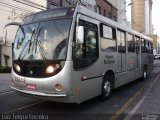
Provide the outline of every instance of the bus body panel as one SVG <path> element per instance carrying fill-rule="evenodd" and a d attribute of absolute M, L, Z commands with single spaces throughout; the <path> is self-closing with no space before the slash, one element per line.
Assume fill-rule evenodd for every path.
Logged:
<path fill-rule="evenodd" d="M 37 93 L 43 93 L 47 95 L 48 93 L 48 97 L 52 95 L 56 97 L 56 95 L 61 97 L 60 95 L 73 96 L 73 85 L 75 84 L 72 84 L 72 75 L 73 71 L 72 66 L 72 61 L 66 61 L 63 69 L 56 75 L 52 77 L 46 78 L 33 78 L 23 77 L 18 75 L 12 70 L 13 87 L 16 86 L 16 89 L 23 90 L 25 94 L 25 91 L 31 91 L 28 93 L 32 94 L 32 91 L 36 96 L 36 92 L 38 97 L 39 96 L 41 95 Z M 62 86 L 62 91 L 59 92 L 55 90 L 55 85 L 57 84 L 61 84 Z M 27 85 L 30 85 L 31 87 L 31 88 L 28 88 L 27 89 Z M 32 87 L 36 87 L 34 88 L 32 88 Z"/>
<path fill-rule="evenodd" d="M 126 35 L 127 35 L 127 32 L 134 34 L 140 37 L 140 38 L 144 38 L 150 41 L 152 41 L 151 39 L 137 32 L 131 30 L 117 23 L 87 9 L 83 7 L 78 5 L 73 16 L 72 24 L 70 30 L 68 45 L 67 58 L 64 65 L 63 69 L 57 74 L 51 77 L 45 78 L 35 78 L 23 77 L 18 75 L 12 70 L 13 85 L 12 88 L 22 94 L 32 97 L 43 99 L 51 100 L 59 102 L 76 103 L 80 103 L 97 96 L 101 95 L 102 91 L 102 83 L 106 74 L 110 71 L 114 74 L 114 82 L 113 80 L 114 86 L 112 87 L 116 88 L 128 83 L 134 80 L 143 76 L 143 69 L 146 64 L 148 74 L 152 70 L 153 62 L 153 55 L 145 53 L 131 53 L 127 52 L 127 42 L 125 48 L 126 52 L 119 52 L 117 44 L 117 51 L 113 52 L 107 51 L 103 51 L 101 48 L 101 31 L 100 24 L 103 23 L 115 27 L 117 32 L 120 29 L 125 35 L 125 41 L 127 41 Z M 92 64 L 82 69 L 75 69 L 74 67 L 73 52 L 74 42 L 76 38 L 76 29 L 78 20 L 82 20 L 96 25 L 98 30 L 98 57 L 96 61 Z M 62 84 L 62 91 L 58 93 L 55 89 L 56 84 Z M 31 88 L 27 88 L 27 85 L 30 85 Z M 35 85 L 35 91 L 33 89 Z M 141 52 L 141 47 L 139 49 Z M 141 46 L 141 44 L 138 45 Z"/>

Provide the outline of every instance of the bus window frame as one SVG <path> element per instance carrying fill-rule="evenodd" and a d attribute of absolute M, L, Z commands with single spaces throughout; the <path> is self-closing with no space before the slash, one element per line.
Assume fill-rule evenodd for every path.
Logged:
<path fill-rule="evenodd" d="M 140 47 L 141 47 L 141 39 L 140 36 L 137 36 L 136 34 L 134 38 L 135 39 L 135 52 L 136 52 L 136 54 L 140 54 L 141 53 L 141 48 Z M 139 39 L 137 40 L 137 38 Z M 138 49 L 137 49 L 138 46 Z M 137 41 L 139 41 L 137 42 Z M 138 51 L 137 51 L 138 50 Z"/>
<path fill-rule="evenodd" d="M 117 28 L 108 24 L 102 23 L 100 23 L 100 41 L 99 39 L 100 43 L 99 42 L 100 46 L 100 50 L 102 51 L 113 52 L 118 52 L 117 39 Z M 102 39 L 111 40 L 111 41 L 115 41 L 115 50 L 107 49 L 103 49 L 101 45 L 102 43 Z M 112 28 L 112 38 L 106 37 L 104 37 L 103 32 L 103 26 L 106 26 Z M 113 34 L 113 28 L 115 30 L 115 34 Z"/>
<path fill-rule="evenodd" d="M 75 57 L 75 53 L 73 53 L 75 48 L 74 47 L 79 44 L 77 43 L 76 42 L 72 49 L 72 54 L 73 66 L 74 70 L 78 71 L 86 69 L 95 63 L 99 58 L 99 38 L 98 25 L 94 23 L 86 21 L 82 19 L 79 19 L 78 23 L 75 24 L 79 26 L 84 26 L 84 40 L 83 46 L 85 47 L 82 52 L 83 52 L 85 51 L 86 53 L 86 33 L 85 33 L 87 30 L 91 30 L 95 32 L 96 34 L 96 56 L 95 56 L 91 58 L 84 56 L 79 58 Z M 83 67 L 76 67 L 75 61 L 82 61 L 80 62 L 84 61 L 88 61 L 86 60 L 91 61 L 91 63 L 86 65 Z M 74 32 L 74 40 L 72 41 L 76 41 L 77 32 Z M 95 27 L 90 27 L 93 25 Z M 83 24 L 84 23 L 86 24 Z M 75 28 L 76 30 L 76 27 Z"/>
<path fill-rule="evenodd" d="M 126 43 L 127 51 L 129 53 L 135 53 L 136 51 L 136 46 L 135 35 L 133 33 L 127 32 L 126 32 L 127 33 L 126 36 L 126 41 L 127 45 Z M 134 43 L 134 51 L 128 51 L 128 47 L 129 49 L 128 44 L 129 46 L 128 41 L 128 35 L 132 35 L 132 40 Z"/>
<path fill-rule="evenodd" d="M 126 36 L 127 32 L 124 30 L 117 28 L 117 29 L 116 33 L 121 32 L 119 33 L 124 33 L 124 38 L 125 48 L 124 46 L 125 50 L 126 51 L 123 51 L 122 46 L 122 38 L 121 41 L 121 47 L 120 45 L 121 49 L 119 52 L 118 40 L 118 33 L 117 36 L 116 40 L 117 42 L 117 53 L 121 53 L 126 54 L 127 52 L 127 43 Z"/>

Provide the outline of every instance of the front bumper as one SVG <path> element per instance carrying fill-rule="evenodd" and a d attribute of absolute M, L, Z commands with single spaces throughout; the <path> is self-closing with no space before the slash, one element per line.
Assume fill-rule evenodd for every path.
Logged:
<path fill-rule="evenodd" d="M 74 102 L 74 97 L 72 96 L 67 96 L 67 94 L 65 93 L 51 93 L 53 94 L 49 93 L 51 94 L 47 93 L 44 93 L 32 91 L 18 89 L 12 86 L 11 87 L 11 88 L 22 95 L 29 97 L 41 99 L 46 100 L 58 102 L 70 103 L 74 103 L 75 101 Z"/>
<path fill-rule="evenodd" d="M 45 94 L 47 93 L 42 93 L 33 91 L 23 90 L 18 89 L 12 86 L 11 87 L 12 89 L 16 91 L 28 94 L 30 94 L 38 96 L 51 97 L 64 97 L 68 96 L 64 93 L 60 93 L 56 94 L 58 93 L 48 94 L 49 93 Z"/>

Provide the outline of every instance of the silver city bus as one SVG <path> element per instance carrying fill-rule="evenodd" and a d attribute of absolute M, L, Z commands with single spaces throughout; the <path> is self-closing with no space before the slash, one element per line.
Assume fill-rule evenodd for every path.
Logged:
<path fill-rule="evenodd" d="M 17 25 L 19 26 L 13 46 L 13 57 L 12 80 L 12 88 L 19 93 L 33 97 L 61 102 L 72 103 L 79 103 L 100 95 L 104 99 L 108 98 L 111 94 L 112 90 L 141 77 L 145 79 L 152 69 L 153 62 L 152 45 L 152 39 L 117 23 L 103 16 L 89 10 L 81 5 L 77 5 L 76 7 L 65 7 L 48 10 L 33 14 L 24 18 L 23 22 L 19 24 L 17 23 L 11 23 L 7 25 Z"/>

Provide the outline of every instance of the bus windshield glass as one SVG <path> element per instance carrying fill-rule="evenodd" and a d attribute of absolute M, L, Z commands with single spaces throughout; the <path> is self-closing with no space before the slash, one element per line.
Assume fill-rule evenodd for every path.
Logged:
<path fill-rule="evenodd" d="M 15 38 L 14 46 L 13 51 L 13 60 L 18 60 L 16 59 L 25 60 L 40 60 L 44 59 L 53 60 L 66 60 L 68 42 L 70 26 L 71 26 L 71 19 L 60 19 L 52 20 L 54 19 L 42 22 L 38 22 L 31 24 L 29 24 L 25 25 L 18 29 L 17 34 Z M 22 29 L 23 27 L 23 31 Z"/>

